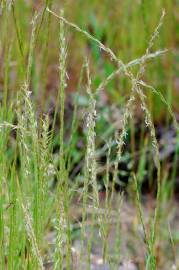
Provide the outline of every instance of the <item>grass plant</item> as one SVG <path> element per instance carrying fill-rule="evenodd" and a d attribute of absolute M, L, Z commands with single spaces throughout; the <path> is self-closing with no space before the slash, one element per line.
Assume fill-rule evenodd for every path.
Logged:
<path fill-rule="evenodd" d="M 121 33 L 123 47 L 132 42 L 133 46 L 129 50 L 130 57 L 137 51 L 137 57 L 130 61 L 126 56 L 113 50 L 109 36 L 103 43 L 99 38 L 103 36 L 93 20 L 97 37 L 88 29 L 81 27 L 67 19 L 63 9 L 58 13 L 54 11 L 57 4 L 56 0 L 47 0 L 41 8 L 19 1 L 1 1 L 0 52 L 4 50 L 1 73 L 3 77 L 0 113 L 0 233 L 0 269 L 49 269 L 68 269 L 94 269 L 94 245 L 99 241 L 101 257 L 99 262 L 109 269 L 118 269 L 123 260 L 122 210 L 126 199 L 131 196 L 116 191 L 116 187 L 120 182 L 120 165 L 126 148 L 130 143 L 132 168 L 129 178 L 134 186 L 134 199 L 138 213 L 135 217 L 138 225 L 142 227 L 143 241 L 145 252 L 144 265 L 137 264 L 138 269 L 156 270 L 160 268 L 157 255 L 162 227 L 161 209 L 165 200 L 172 199 L 177 172 L 179 127 L 171 99 L 171 92 L 166 96 L 161 89 L 163 85 L 153 86 L 149 82 L 152 71 L 147 72 L 146 68 L 149 61 L 159 61 L 169 51 L 165 49 L 155 50 L 155 43 L 160 37 L 164 23 L 165 12 L 164 10 L 149 39 L 149 25 L 153 23 L 150 18 L 148 10 L 155 8 L 146 1 L 142 1 L 132 14 L 132 22 L 141 12 L 144 26 L 138 51 L 134 24 L 130 27 L 129 37 Z M 121 88 L 127 87 L 123 109 L 119 130 L 111 129 L 112 139 L 108 137 L 103 146 L 99 146 L 100 136 L 97 132 L 100 114 L 99 104 L 106 91 L 113 81 L 120 82 L 122 77 Z M 68 43 L 71 28 L 76 31 L 74 35 L 80 34 L 79 40 L 83 39 L 93 45 L 92 50 L 88 49 L 88 57 L 82 53 L 85 60 L 78 79 L 78 95 L 69 121 L 66 117 L 66 110 L 68 98 L 68 85 L 71 79 L 68 75 L 70 47 Z M 159 144 L 154 121 L 155 97 L 164 106 L 168 120 L 174 126 L 176 138 L 172 170 L 166 170 L 161 161 Z M 152 147 L 151 154 L 154 162 L 148 168 L 156 171 L 156 176 L 152 183 L 156 185 L 154 199 L 155 205 L 146 219 L 144 212 L 142 185 L 146 171 L 148 145 Z M 52 35 L 56 52 L 58 51 L 57 63 L 59 79 L 55 99 L 53 116 L 51 116 L 47 96 L 54 93 L 47 92 L 48 70 L 55 53 L 50 50 Z M 137 128 L 135 124 L 137 105 L 142 112 L 144 121 L 142 125 L 141 138 L 139 149 L 140 155 L 137 170 L 134 165 L 136 148 L 135 133 Z M 106 60 L 112 65 L 111 73 L 98 81 L 95 73 L 98 65 L 94 66 L 93 52 L 101 64 L 100 69 L 107 71 Z M 85 128 L 80 122 L 80 110 L 78 102 L 80 98 L 86 101 L 86 111 Z M 169 227 L 167 236 L 170 243 L 174 260 L 173 264 L 177 266 L 175 247 L 171 226 Z M 104 170 L 101 181 L 99 156 L 105 155 Z M 82 164 L 75 179 L 71 179 L 71 171 Z M 80 218 L 71 212 L 74 203 L 80 210 Z M 115 236 L 112 249 L 110 242 L 111 228 L 114 232 Z M 169 1 L 159 1 L 166 4 L 169 11 L 173 8 Z M 166 192 L 168 186 L 166 182 L 171 178 L 171 192 Z M 128 9 L 129 1 L 124 1 L 122 7 Z M 22 8 L 29 18 L 22 18 Z M 30 15 L 34 7 L 36 11 L 30 21 Z M 80 243 L 80 249 L 76 249 L 75 240 Z M 112 89 L 116 96 L 120 95 L 119 91 Z M 160 73 L 161 62 L 155 73 Z M 109 124 L 101 133 L 108 132 Z M 80 233 L 76 239 L 75 234 L 77 228 Z M 155 12 L 154 22 L 160 15 Z M 8 34 L 13 25 L 12 37 Z M 81 90 L 87 89 L 82 98 Z M 31 32 L 30 38 L 27 32 L 30 26 Z M 56 36 L 58 36 L 58 44 L 54 43 Z M 83 149 L 78 151 L 80 141 Z M 105 0 L 104 13 L 108 4 Z M 115 35 L 115 28 L 110 32 Z M 148 136 L 143 133 L 146 128 Z M 124 17 L 123 26 L 127 23 Z M 46 240 L 50 235 L 51 241 Z M 40 94 L 42 101 L 38 100 Z M 92 5 L 97 5 L 97 0 Z M 157 11 L 161 10 L 160 5 Z"/>

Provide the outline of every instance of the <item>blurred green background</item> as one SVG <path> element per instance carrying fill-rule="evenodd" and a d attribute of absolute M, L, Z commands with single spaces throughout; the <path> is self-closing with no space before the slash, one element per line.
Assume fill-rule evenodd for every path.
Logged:
<path fill-rule="evenodd" d="M 178 119 L 179 106 L 179 0 L 116 0 L 106 1 L 89 0 L 63 1 L 49 0 L 43 1 L 17 0 L 15 1 L 8 1 L 9 8 L 7 12 L 1 10 L 0 23 L 0 59 L 1 63 L 0 76 L 0 88 L 3 92 L 6 77 L 6 83 L 8 86 L 8 97 L 18 91 L 24 75 L 29 48 L 29 40 L 32 26 L 31 21 L 35 11 L 40 11 L 42 15 L 39 20 L 32 74 L 32 89 L 37 102 L 37 106 L 43 111 L 47 100 L 53 104 L 58 88 L 58 59 L 59 47 L 58 43 L 59 29 L 59 21 L 48 13 L 44 8 L 48 6 L 58 14 L 63 7 L 66 19 L 75 23 L 92 34 L 108 47 L 112 49 L 118 57 L 126 63 L 131 60 L 143 55 L 147 46 L 148 41 L 158 22 L 163 8 L 166 10 L 165 20 L 158 38 L 155 42 L 153 50 L 168 48 L 168 52 L 164 55 L 153 60 L 148 63 L 147 69 L 144 80 L 162 92 L 174 110 Z M 90 58 L 92 77 L 95 87 L 116 68 L 115 64 L 110 59 L 104 55 L 94 43 L 88 40 L 82 35 L 67 27 L 66 29 L 68 41 L 68 73 L 69 79 L 67 93 L 76 91 L 81 68 L 83 62 L 86 55 Z M 105 90 L 108 103 L 124 104 L 130 90 L 130 84 L 122 75 L 108 85 Z M 148 94 L 150 107 L 156 122 L 168 122 L 168 117 L 165 108 L 157 97 L 152 94 Z M 9 72 L 2 67 L 9 60 Z"/>

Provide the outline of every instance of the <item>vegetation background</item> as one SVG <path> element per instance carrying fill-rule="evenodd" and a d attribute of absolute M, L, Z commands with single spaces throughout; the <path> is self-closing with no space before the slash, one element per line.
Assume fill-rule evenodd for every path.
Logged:
<path fill-rule="evenodd" d="M 179 116 L 179 0 L 143 0 L 63 1 L 51 0 L 41 1 L 19 0 L 1 0 L 0 9 L 0 196 L 0 269 L 114 269 L 118 270 L 127 269 L 179 269 L 178 253 L 179 241 L 179 225 L 177 209 L 179 190 L 179 168 L 178 164 L 179 144 L 178 126 Z"/>

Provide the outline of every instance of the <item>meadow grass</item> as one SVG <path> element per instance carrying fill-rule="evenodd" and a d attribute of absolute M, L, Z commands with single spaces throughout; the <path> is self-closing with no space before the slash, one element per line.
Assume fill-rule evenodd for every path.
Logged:
<path fill-rule="evenodd" d="M 153 63 L 162 57 L 168 51 L 162 48 L 155 51 L 155 42 L 159 39 L 164 22 L 165 12 L 159 17 L 158 10 L 162 10 L 159 6 L 154 15 L 159 21 L 154 27 L 151 35 L 148 26 L 152 24 L 148 15 L 148 9 L 154 7 L 144 0 L 132 13 L 134 17 L 143 14 L 144 30 L 141 35 L 141 43 L 137 45 L 135 25 L 131 26 L 129 36 L 122 31 L 122 47 L 132 42 L 133 46 L 129 51 L 129 55 L 135 55 L 138 45 L 143 54 L 130 61 L 125 55 L 126 63 L 122 60 L 121 53 L 115 53 L 110 38 L 107 43 L 110 47 L 106 46 L 100 39 L 100 32 L 93 18 L 91 23 L 94 27 L 94 35 L 66 18 L 62 9 L 60 13 L 54 12 L 55 1 L 47 0 L 44 5 L 29 18 L 33 8 L 22 1 L 1 1 L 1 10 L 2 34 L 0 38 L 4 55 L 2 66 L 3 82 L 2 86 L 3 90 L 0 112 L 0 169 L 1 173 L 0 190 L 0 269 L 48 269 L 48 264 L 51 269 L 92 269 L 93 259 L 93 247 L 97 232 L 101 246 L 101 259 L 103 264 L 110 269 L 118 269 L 123 260 L 121 256 L 122 244 L 121 226 L 122 222 L 121 212 L 126 196 L 121 192 L 116 193 L 115 188 L 119 181 L 119 164 L 123 157 L 126 141 L 131 145 L 132 152 L 131 156 L 135 154 L 135 140 L 134 136 L 135 128 L 135 106 L 139 106 L 143 114 L 144 122 L 143 128 L 147 128 L 149 135 L 146 140 L 142 132 L 140 150 L 142 150 L 137 171 L 133 165 L 130 177 L 133 189 L 134 200 L 138 214 L 138 226 L 142 225 L 143 245 L 145 252 L 144 265 L 138 265 L 139 269 L 155 270 L 159 268 L 157 255 L 159 242 L 162 234 L 160 225 L 162 221 L 161 215 L 163 199 L 163 194 L 167 188 L 167 180 L 163 181 L 165 175 L 171 178 L 173 190 L 177 172 L 179 127 L 172 106 L 171 98 L 172 94 L 168 93 L 167 97 L 162 93 L 161 88 L 154 87 L 152 77 L 162 69 L 160 62 L 158 70 L 147 72 L 147 64 L 151 59 Z M 87 100 L 85 126 L 83 130 L 84 149 L 81 155 L 82 167 L 77 179 L 70 180 L 71 171 L 75 165 L 73 161 L 79 134 L 77 129 L 82 126 L 78 118 L 79 114 L 78 100 L 75 101 L 72 119 L 70 123 L 70 135 L 66 130 L 68 120 L 65 116 L 67 94 L 67 87 L 70 82 L 68 75 L 68 52 L 68 34 L 72 29 L 83 37 L 75 40 L 81 49 L 83 39 L 92 44 L 92 52 L 97 58 L 97 65 L 93 68 L 93 60 L 86 51 L 79 79 L 78 89 L 83 89 Z M 100 97 L 111 83 L 122 76 L 125 78 L 120 87 L 129 88 L 128 97 L 123 104 L 123 111 L 120 130 L 113 130 L 112 139 L 108 137 L 105 143 L 105 154 L 106 158 L 105 167 L 101 183 L 98 178 L 98 169 L 99 165 L 97 156 L 98 146 L 97 119 L 100 115 L 98 104 Z M 156 96 L 164 106 L 168 121 L 171 121 L 176 131 L 176 146 L 171 176 L 160 161 L 160 152 L 153 119 L 155 103 L 152 94 Z M 147 160 L 145 148 L 148 142 L 151 146 L 154 163 L 148 169 L 157 168 L 157 177 L 151 181 L 157 185 L 155 207 L 151 211 L 148 223 L 143 212 L 142 195 L 142 185 L 145 172 L 145 164 Z M 51 39 L 58 36 L 58 41 L 54 41 L 52 48 L 56 45 L 58 53 L 58 74 L 59 80 L 55 100 L 53 117 L 47 112 L 48 104 L 46 100 L 47 73 L 49 62 L 53 60 L 55 53 L 49 51 Z M 99 81 L 95 74 L 102 54 L 109 59 L 111 70 Z M 81 207 L 81 217 L 74 222 L 71 213 L 71 207 L 77 202 L 76 208 Z M 112 254 L 109 242 L 110 228 L 113 223 L 115 236 Z M 78 238 L 80 245 L 79 251 L 74 246 L 75 224 L 80 232 Z M 169 227 L 167 236 L 171 244 L 171 252 L 175 253 L 175 244 Z M 105 191 L 105 198 L 103 207 L 100 198 L 100 184 Z M 117 90 L 111 89 L 111 100 L 118 97 Z M 129 1 L 125 1 L 123 5 L 124 10 L 128 10 Z M 103 58 L 100 69 L 107 69 Z M 52 234 L 51 245 L 47 241 L 47 237 Z M 31 34 L 29 38 L 27 31 L 30 22 Z M 131 137 L 129 143 L 128 138 L 129 126 L 131 130 Z M 168 9 L 172 9 L 170 3 L 166 1 Z M 11 36 L 9 35 L 12 25 L 14 29 Z M 178 268 L 176 257 L 173 263 Z M 116 33 L 111 29 L 111 37 Z M 94 1 L 92 5 L 96 6 L 98 2 Z M 114 38 L 114 49 L 117 44 Z M 127 25 L 124 17 L 123 25 Z M 167 195 L 166 200 L 172 199 Z M 107 2 L 103 8 L 107 8 Z M 24 16 L 21 15 L 24 8 Z M 152 81 L 152 86 L 148 81 Z M 43 100 L 38 101 L 39 97 Z"/>

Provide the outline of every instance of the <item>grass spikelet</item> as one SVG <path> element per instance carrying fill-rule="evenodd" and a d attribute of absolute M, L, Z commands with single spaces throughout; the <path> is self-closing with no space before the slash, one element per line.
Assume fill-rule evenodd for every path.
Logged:
<path fill-rule="evenodd" d="M 42 124 L 41 137 L 39 140 L 39 172 L 40 192 L 40 199 L 42 207 L 42 213 L 44 226 L 46 225 L 45 221 L 47 221 L 48 215 L 47 217 L 48 201 L 48 195 L 49 181 L 49 177 L 53 177 L 55 174 L 55 170 L 52 159 L 50 145 L 50 138 L 51 138 L 49 130 L 49 117 L 47 114 L 42 121 Z"/>
<path fill-rule="evenodd" d="M 59 65 L 60 77 L 58 93 L 57 101 L 55 109 L 55 115 L 53 121 L 52 132 L 54 132 L 55 123 L 58 109 L 58 105 L 60 105 L 60 128 L 59 141 L 60 145 L 59 158 L 59 169 L 57 172 L 57 176 L 58 182 L 57 186 L 56 203 L 56 233 L 57 231 L 56 242 L 57 244 L 55 254 L 55 269 L 62 269 L 64 262 L 63 254 L 63 250 L 65 247 L 66 255 L 66 269 L 69 270 L 71 269 L 71 233 L 69 215 L 70 193 L 68 182 L 68 175 L 67 171 L 65 167 L 64 146 L 64 119 L 65 97 L 65 90 L 67 86 L 66 80 L 67 78 L 66 65 L 67 47 L 66 42 L 64 22 L 62 20 L 60 23 L 60 27 L 59 40 L 60 48 Z M 61 240 L 64 239 L 64 233 L 66 236 L 64 241 Z M 60 14 L 63 15 L 63 9 Z M 60 202 L 60 207 L 58 206 Z"/>
<path fill-rule="evenodd" d="M 18 135 L 21 143 L 20 142 L 21 155 L 25 157 L 22 161 L 23 174 L 24 174 L 26 179 L 28 179 L 28 177 L 30 174 L 30 158 L 29 139 L 28 119 L 29 116 L 26 109 L 27 105 L 26 102 L 29 97 L 30 94 L 27 87 L 27 84 L 26 84 L 21 88 L 21 92 L 18 96 L 17 108 L 18 126 L 20 127 Z"/>
<path fill-rule="evenodd" d="M 162 28 L 164 18 L 165 16 L 165 10 L 163 10 L 159 22 L 151 36 L 149 40 L 148 45 L 147 47 L 144 55 L 141 59 L 139 70 L 136 77 L 137 81 L 138 81 L 143 74 L 144 74 L 145 70 L 146 61 L 148 57 L 151 52 L 151 50 L 154 44 L 155 39 L 158 37 L 161 26 Z"/>
<path fill-rule="evenodd" d="M 34 50 L 35 46 L 36 36 L 37 22 L 39 15 L 40 14 L 36 13 L 35 14 L 32 20 L 31 25 L 32 23 L 32 28 L 30 44 L 28 59 L 27 71 L 26 76 L 26 82 L 29 88 L 30 79 L 31 75 L 32 63 Z"/>
<path fill-rule="evenodd" d="M 63 251 L 66 243 L 66 239 L 65 234 L 66 236 L 66 231 L 67 225 L 64 210 L 63 194 L 61 191 L 61 194 L 57 193 L 62 196 L 59 196 L 58 205 L 58 214 L 57 218 L 55 222 L 56 223 L 55 227 L 56 231 L 56 242 L 54 256 L 54 270 L 59 269 L 63 269 L 64 261 L 64 255 Z"/>
<path fill-rule="evenodd" d="M 87 114 L 86 127 L 86 144 L 85 167 L 84 177 L 83 198 L 83 204 L 82 227 L 82 238 L 81 249 L 86 236 L 85 227 L 85 223 L 87 216 L 86 214 L 89 188 L 90 186 L 92 189 L 93 194 L 92 197 L 92 207 L 94 207 L 94 209 L 98 209 L 99 205 L 99 201 L 97 181 L 96 177 L 97 171 L 96 155 L 95 144 L 96 133 L 95 132 L 96 107 L 96 101 L 91 89 L 91 81 L 88 61 L 86 59 L 86 64 L 87 86 L 87 92 L 89 99 L 89 105 Z M 95 220 L 95 212 L 93 212 L 92 217 L 92 224 L 93 224 L 90 230 L 90 235 L 88 241 L 87 250 L 88 260 L 87 265 L 87 269 L 90 269 L 91 261 L 91 249 L 93 234 L 93 228 Z M 82 248 L 80 258 L 82 259 L 83 254 L 83 250 Z"/>
<path fill-rule="evenodd" d="M 112 194 L 111 198 L 112 200 L 114 189 L 114 185 L 117 180 L 118 169 L 118 165 L 121 159 L 122 155 L 123 146 L 125 145 L 125 141 L 127 134 L 127 127 L 129 119 L 130 118 L 131 118 L 133 113 L 132 109 L 135 99 L 135 94 L 132 88 L 132 92 L 129 99 L 128 99 L 124 112 L 122 120 L 122 129 L 119 136 L 116 141 L 117 145 L 117 150 L 116 159 L 114 165 L 114 169 L 112 185 Z M 133 85 L 132 87 L 134 87 Z"/>
<path fill-rule="evenodd" d="M 38 265 L 41 270 L 44 270 L 42 258 L 40 254 L 40 253 L 37 242 L 33 228 L 32 223 L 32 218 L 30 216 L 29 212 L 23 203 L 22 204 L 22 208 L 24 213 L 25 221 L 25 225 L 27 234 L 30 242 L 32 246 L 32 252 L 34 256 L 37 261 Z"/>
<path fill-rule="evenodd" d="M 93 94 L 91 90 L 91 80 L 89 70 L 89 65 L 87 61 L 86 65 L 87 73 L 87 80 L 88 82 L 87 91 L 89 98 L 89 105 L 87 118 L 86 122 L 87 130 L 87 140 L 86 159 L 86 168 L 89 174 L 89 178 L 93 189 L 95 205 L 97 206 L 99 203 L 98 193 L 97 186 L 96 178 L 97 170 L 96 158 L 95 145 L 95 136 L 96 138 L 95 128 L 96 110 L 96 101 Z"/>

